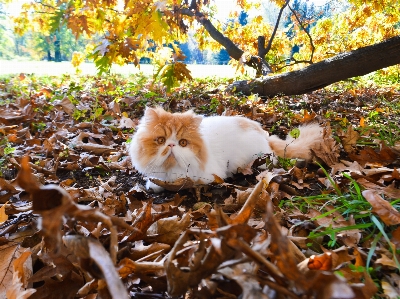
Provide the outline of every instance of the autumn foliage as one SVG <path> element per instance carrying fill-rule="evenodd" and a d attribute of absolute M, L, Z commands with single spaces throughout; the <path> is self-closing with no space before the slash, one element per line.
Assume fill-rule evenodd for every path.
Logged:
<path fill-rule="evenodd" d="M 339 9 L 332 3 L 329 16 L 320 18 L 319 12 L 312 16 L 305 16 L 302 11 L 293 10 L 291 1 L 275 0 L 269 4 L 274 5 L 291 16 L 291 24 L 285 29 L 272 22 L 268 23 L 262 13 L 262 1 L 254 1 L 238 0 L 227 24 L 219 22 L 216 16 L 216 9 L 213 1 L 201 0 L 182 1 L 168 0 L 130 0 L 120 1 L 112 0 L 104 1 L 94 0 L 88 1 L 44 0 L 24 4 L 24 10 L 19 18 L 15 19 L 16 31 L 22 33 L 31 28 L 46 35 L 66 24 L 77 37 L 83 35 L 92 38 L 92 43 L 87 46 L 87 51 L 101 72 L 107 71 L 112 63 L 133 63 L 137 65 L 141 57 L 148 57 L 164 66 L 167 61 L 172 62 L 183 59 L 177 46 L 172 50 L 167 46 L 187 40 L 189 31 L 193 32 L 200 49 L 218 50 L 225 47 L 233 59 L 231 63 L 241 68 L 245 64 L 254 66 L 254 61 L 258 59 L 265 60 L 273 71 L 297 69 L 306 65 L 320 61 L 338 54 L 383 41 L 400 34 L 399 28 L 400 16 L 397 0 L 373 0 L 365 1 L 351 0 L 346 4 L 339 1 Z M 240 24 L 237 10 L 258 12 L 244 25 Z M 291 57 L 291 50 L 296 44 L 301 49 Z M 286 34 L 289 29 L 291 34 Z"/>

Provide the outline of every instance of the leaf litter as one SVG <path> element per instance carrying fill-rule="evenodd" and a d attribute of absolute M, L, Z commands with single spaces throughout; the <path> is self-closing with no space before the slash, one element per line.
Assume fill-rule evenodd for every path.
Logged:
<path fill-rule="evenodd" d="M 392 89 L 344 87 L 340 85 L 300 96 L 265 99 L 226 94 L 215 87 L 219 84 L 204 80 L 181 86 L 168 93 L 161 87 L 140 77 L 125 78 L 113 76 L 108 78 L 80 77 L 37 78 L 30 75 L 1 78 L 0 147 L 0 247 L 1 253 L 0 298 L 171 298 L 369 298 L 373 297 L 396 298 L 400 295 L 398 252 L 400 247 L 399 172 L 400 133 L 398 128 L 400 92 Z M 325 125 L 324 141 L 313 150 L 314 162 L 279 160 L 279 166 L 272 166 L 267 157 L 256 161 L 225 181 L 217 177 L 213 184 L 199 186 L 187 179 L 170 183 L 154 181 L 168 190 L 160 194 L 152 194 L 145 191 L 143 178 L 131 167 L 125 146 L 147 105 L 160 105 L 175 112 L 191 108 L 202 114 L 242 115 L 258 121 L 271 133 L 285 136 L 298 124 L 315 121 Z"/>

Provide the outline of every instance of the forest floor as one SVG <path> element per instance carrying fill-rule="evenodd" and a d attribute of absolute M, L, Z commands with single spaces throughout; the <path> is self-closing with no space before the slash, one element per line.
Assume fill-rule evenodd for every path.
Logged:
<path fill-rule="evenodd" d="M 0 298 L 330 298 L 398 298 L 400 294 L 400 211 L 400 83 L 383 84 L 354 80 L 342 82 L 305 95 L 265 98 L 225 93 L 225 88 L 233 80 L 197 79 L 167 93 L 164 87 L 139 74 L 124 77 L 115 75 L 106 77 L 64 75 L 55 77 L 20 74 L 0 77 L 0 254 Z M 143 177 L 132 168 L 125 148 L 146 106 L 161 106 L 173 112 L 191 110 L 204 115 L 242 115 L 260 122 L 266 131 L 283 137 L 298 125 L 312 121 L 320 123 L 325 128 L 324 145 L 313 150 L 315 158 L 311 164 L 282 158 L 275 167 L 260 159 L 231 178 L 206 185 L 183 188 L 178 183 L 166 186 L 170 191 L 154 194 L 145 191 Z"/>

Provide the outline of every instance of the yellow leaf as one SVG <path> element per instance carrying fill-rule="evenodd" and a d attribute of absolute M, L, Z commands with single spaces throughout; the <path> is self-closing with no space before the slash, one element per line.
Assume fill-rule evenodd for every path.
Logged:
<path fill-rule="evenodd" d="M 72 56 L 71 63 L 76 69 L 81 63 L 83 63 L 83 62 L 85 58 L 84 54 L 79 52 L 74 52 Z"/>
<path fill-rule="evenodd" d="M 363 116 L 360 118 L 360 127 L 365 127 L 365 120 Z"/>
<path fill-rule="evenodd" d="M 8 220 L 8 216 L 5 212 L 5 208 L 8 202 L 7 202 L 1 207 L 0 208 L 0 224 L 1 224 Z"/>
<path fill-rule="evenodd" d="M 213 173 L 214 179 L 214 183 L 219 184 L 223 184 L 224 182 L 224 180 L 218 176 L 214 174 Z"/>
<path fill-rule="evenodd" d="M 258 24 L 261 24 L 263 20 L 263 17 L 261 16 L 257 16 L 256 19 L 255 17 L 253 21 Z"/>

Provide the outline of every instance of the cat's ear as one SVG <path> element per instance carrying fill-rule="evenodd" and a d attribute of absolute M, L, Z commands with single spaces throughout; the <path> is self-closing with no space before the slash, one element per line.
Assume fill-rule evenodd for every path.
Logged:
<path fill-rule="evenodd" d="M 204 116 L 195 114 L 192 110 L 191 110 L 184 112 L 183 115 L 186 115 L 190 117 L 191 119 L 191 124 L 192 124 L 197 127 L 199 127 L 203 119 L 203 117 Z"/>
<path fill-rule="evenodd" d="M 157 112 L 157 109 L 153 108 L 147 107 L 144 114 L 144 118 L 146 123 L 154 122 L 158 120 L 159 116 Z"/>
<path fill-rule="evenodd" d="M 197 126 L 195 127 L 199 127 L 203 119 L 203 116 L 199 115 L 194 115 L 193 118 L 193 123 Z"/>

